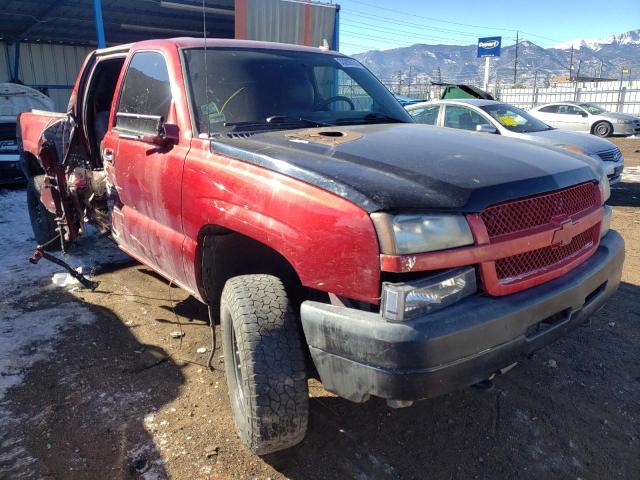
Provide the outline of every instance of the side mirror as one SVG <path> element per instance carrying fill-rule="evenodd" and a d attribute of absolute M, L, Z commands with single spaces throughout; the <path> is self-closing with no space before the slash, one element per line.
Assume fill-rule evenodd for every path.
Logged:
<path fill-rule="evenodd" d="M 119 137 L 165 147 L 179 143 L 179 129 L 178 125 L 165 122 L 163 116 L 132 114 L 119 111 L 116 115 L 116 127 L 124 131 L 118 135 Z M 146 132 L 144 133 L 134 133 L 136 132 Z"/>
<path fill-rule="evenodd" d="M 160 137 L 165 145 L 174 145 L 179 143 L 179 128 L 177 124 L 164 123 L 160 130 Z"/>
<path fill-rule="evenodd" d="M 582 112 L 579 114 L 583 117 L 588 117 L 588 114 L 586 112 Z"/>
<path fill-rule="evenodd" d="M 150 133 L 140 134 L 120 134 L 120 138 L 130 138 L 150 144 L 165 147 L 179 143 L 179 128 L 177 125 L 164 123 L 159 128 L 157 134 Z"/>
<path fill-rule="evenodd" d="M 497 134 L 499 133 L 497 129 L 493 126 L 489 124 L 480 124 L 475 126 L 477 127 L 475 128 L 476 132 L 493 134 Z"/>

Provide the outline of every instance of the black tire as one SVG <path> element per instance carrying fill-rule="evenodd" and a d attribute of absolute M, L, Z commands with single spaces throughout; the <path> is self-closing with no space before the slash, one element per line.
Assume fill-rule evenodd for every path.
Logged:
<path fill-rule="evenodd" d="M 32 229 L 38 245 L 43 245 L 49 241 L 57 235 L 55 217 L 55 215 L 49 212 L 42 203 L 40 199 L 40 194 L 44 180 L 44 175 L 39 175 L 28 179 L 27 188 L 27 205 Z M 59 242 L 53 242 L 47 246 L 46 250 L 58 250 L 60 246 Z"/>
<path fill-rule="evenodd" d="M 592 132 L 593 134 L 600 137 L 609 137 L 613 131 L 613 127 L 609 122 L 605 121 L 600 121 L 593 125 Z"/>
<path fill-rule="evenodd" d="M 255 454 L 264 455 L 291 447 L 301 442 L 306 433 L 308 418 L 308 388 L 301 334 L 292 308 L 282 282 L 276 277 L 269 275 L 245 275 L 232 278 L 226 282 L 221 298 L 220 313 L 226 374 L 231 405 L 238 434 L 245 445 Z"/>

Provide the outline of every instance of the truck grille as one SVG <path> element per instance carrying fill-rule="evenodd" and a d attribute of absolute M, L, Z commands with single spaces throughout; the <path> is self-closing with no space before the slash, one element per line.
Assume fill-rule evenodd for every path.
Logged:
<path fill-rule="evenodd" d="M 524 231 L 528 229 L 550 224 L 555 217 L 562 216 L 572 216 L 587 210 L 597 204 L 599 200 L 599 191 L 596 185 L 592 183 L 587 183 L 548 194 L 493 206 L 489 207 L 481 213 L 481 217 L 487 229 L 488 236 L 492 238 L 503 235 Z"/>
<path fill-rule="evenodd" d="M 610 162 L 615 162 L 619 161 L 622 157 L 621 151 L 617 148 L 614 148 L 597 152 L 597 154 L 603 161 Z"/>
<path fill-rule="evenodd" d="M 582 222 L 589 214 L 593 220 L 594 212 L 600 207 L 600 195 L 598 185 L 590 182 L 542 195 L 488 207 L 478 216 L 485 231 L 473 231 L 482 244 L 528 245 L 533 236 L 547 231 L 548 244 L 541 247 L 539 243 L 530 250 L 507 256 L 494 261 L 481 263 L 480 268 L 484 288 L 490 295 L 503 295 L 516 292 L 557 277 L 588 258 L 599 245 L 600 221 Z"/>
<path fill-rule="evenodd" d="M 559 247 L 549 246 L 501 259 L 495 262 L 495 266 L 498 279 L 502 284 L 511 283 L 518 280 L 547 271 L 570 261 L 593 248 L 598 241 L 599 231 L 599 226 L 594 226 L 574 237 L 568 245 Z"/>

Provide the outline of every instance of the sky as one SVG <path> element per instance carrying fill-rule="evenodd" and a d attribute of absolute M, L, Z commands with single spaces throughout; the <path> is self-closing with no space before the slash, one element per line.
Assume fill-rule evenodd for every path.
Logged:
<path fill-rule="evenodd" d="M 579 39 L 602 38 L 640 28 L 640 0 L 617 0 L 606 2 L 599 0 L 537 0 L 533 1 L 513 0 L 353 0 L 333 0 L 340 5 L 340 49 L 343 53 L 352 54 L 374 49 L 390 49 L 419 43 L 436 44 L 476 44 L 478 36 L 503 36 L 503 46 L 515 43 L 516 31 L 520 29 L 520 40 L 527 39 L 543 47 L 549 47 L 568 40 Z"/>

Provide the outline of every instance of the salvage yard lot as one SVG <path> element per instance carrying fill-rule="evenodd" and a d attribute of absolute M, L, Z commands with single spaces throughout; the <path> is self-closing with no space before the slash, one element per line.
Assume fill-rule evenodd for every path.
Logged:
<path fill-rule="evenodd" d="M 317 381 L 310 381 L 311 411 L 309 433 L 301 446 L 260 459 L 247 453 L 236 436 L 228 401 L 221 352 L 216 350 L 213 373 L 205 367 L 210 345 L 206 308 L 144 266 L 131 261 L 100 240 L 98 251 L 93 250 L 91 238 L 81 244 L 69 262 L 95 272 L 95 279 L 101 283 L 95 292 L 51 285 L 51 276 L 57 269 L 50 265 L 31 266 L 25 259 L 34 247 L 22 189 L 0 190 L 0 239 L 5 256 L 0 261 L 0 286 L 4 294 L 0 302 L 0 478 L 148 478 L 248 478 L 337 479 L 444 478 L 640 478 L 640 167 L 640 139 L 613 139 L 623 149 L 629 174 L 612 194 L 613 226 L 625 236 L 627 257 L 620 290 L 590 323 L 522 362 L 487 391 L 469 389 L 393 411 L 378 399 L 359 406 L 325 392 Z"/>

